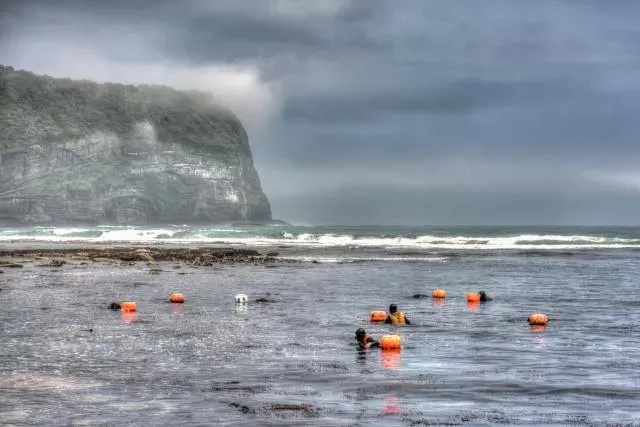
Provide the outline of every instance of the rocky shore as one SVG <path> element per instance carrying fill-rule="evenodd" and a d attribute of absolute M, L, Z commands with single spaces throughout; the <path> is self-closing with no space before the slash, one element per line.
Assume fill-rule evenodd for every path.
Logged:
<path fill-rule="evenodd" d="M 269 252 L 264 254 L 252 249 L 222 248 L 154 248 L 138 247 L 134 248 L 118 247 L 106 247 L 104 248 L 90 248 L 22 249 L 0 249 L 0 268 L 21 268 L 32 263 L 44 267 L 60 267 L 69 263 L 114 263 L 118 262 L 122 265 L 134 265 L 138 262 L 177 262 L 196 267 L 201 266 L 212 266 L 222 264 L 264 265 L 294 262 L 289 259 L 280 259 L 277 252 Z"/>

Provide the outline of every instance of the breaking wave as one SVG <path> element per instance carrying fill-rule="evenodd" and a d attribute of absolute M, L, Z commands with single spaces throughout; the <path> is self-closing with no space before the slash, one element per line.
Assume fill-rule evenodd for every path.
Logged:
<path fill-rule="evenodd" d="M 482 230 L 472 230 L 468 234 L 456 233 L 457 229 L 440 229 L 433 233 L 420 233 L 419 229 L 407 231 L 381 227 L 374 230 L 357 228 L 351 229 L 344 227 L 338 230 L 318 227 L 251 227 L 247 228 L 225 227 L 201 227 L 175 226 L 164 228 L 120 227 L 101 226 L 82 228 L 48 227 L 14 228 L 0 230 L 0 243 L 23 242 L 37 242 L 60 243 L 72 242 L 102 244 L 217 244 L 255 246 L 340 247 L 374 248 L 408 250 L 416 249 L 499 250 L 519 249 L 524 250 L 605 249 L 640 248 L 640 231 L 613 233 L 573 234 L 545 233 L 543 229 L 533 233 L 502 232 L 498 229 L 488 231 L 483 234 Z"/>

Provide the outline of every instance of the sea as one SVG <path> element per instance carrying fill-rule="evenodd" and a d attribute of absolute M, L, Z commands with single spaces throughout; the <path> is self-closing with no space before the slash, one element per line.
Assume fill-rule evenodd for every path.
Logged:
<path fill-rule="evenodd" d="M 158 227 L 41 227 L 0 229 L 0 250 L 28 248 L 77 248 L 103 246 L 178 247 L 242 247 L 274 254 L 282 263 L 199 267 L 163 261 L 153 272 L 146 262 L 123 266 L 118 263 L 72 261 L 56 268 L 35 261 L 20 268 L 0 268 L 0 425 L 210 425 L 233 426 L 272 425 L 356 426 L 495 425 L 640 425 L 640 227 L 352 227 L 228 225 L 211 227 L 175 225 Z M 354 333 L 361 326 L 374 339 L 397 334 L 403 343 L 400 351 L 357 348 Z M 368 322 L 371 310 L 386 310 L 393 302 L 412 323 L 402 327 Z M 139 310 L 132 314 L 105 309 L 108 302 L 134 300 Z M 483 303 L 467 303 L 465 293 L 484 291 L 494 300 Z M 545 313 L 549 319 L 547 326 L 530 326 L 526 320 L 533 313 Z M 185 294 L 184 305 L 166 302 L 172 291 Z M 446 299 L 431 298 L 433 289 L 445 289 Z M 247 294 L 248 304 L 235 304 L 235 294 Z"/>

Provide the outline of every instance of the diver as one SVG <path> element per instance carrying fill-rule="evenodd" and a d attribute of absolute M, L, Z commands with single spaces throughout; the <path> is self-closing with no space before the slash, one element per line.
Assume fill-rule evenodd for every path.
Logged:
<path fill-rule="evenodd" d="M 392 303 L 389 307 L 390 314 L 386 317 L 385 323 L 395 325 L 402 325 L 407 324 L 407 325 L 411 324 L 409 320 L 403 312 L 397 310 L 397 305 Z"/>
<path fill-rule="evenodd" d="M 484 302 L 491 301 L 494 299 L 490 297 L 484 292 L 486 291 L 481 291 L 477 294 L 480 296 L 480 302 Z"/>
<path fill-rule="evenodd" d="M 369 336 L 367 336 L 365 330 L 362 328 L 358 328 L 355 333 L 355 337 L 358 342 L 358 349 L 360 350 L 367 349 L 373 347 L 378 347 L 380 346 L 379 342 L 375 340 Z"/>

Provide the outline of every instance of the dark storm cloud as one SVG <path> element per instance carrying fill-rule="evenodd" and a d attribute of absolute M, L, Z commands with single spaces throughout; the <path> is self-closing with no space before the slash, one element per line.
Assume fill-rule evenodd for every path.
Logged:
<path fill-rule="evenodd" d="M 390 88 L 387 92 L 381 91 L 355 96 L 348 94 L 332 94 L 317 97 L 314 103 L 309 103 L 305 97 L 292 97 L 285 107 L 284 112 L 285 117 L 293 119 L 305 119 L 312 122 L 337 121 L 365 121 L 373 119 L 376 113 L 389 114 L 421 113 L 426 114 L 455 114 L 466 113 L 471 110 L 509 105 L 516 102 L 530 105 L 556 97 L 575 89 L 571 81 L 518 81 L 514 82 L 486 81 L 475 79 L 464 79 L 439 87 L 430 87 L 418 81 L 412 87 L 404 82 L 398 82 L 396 88 Z"/>
<path fill-rule="evenodd" d="M 76 60 L 91 52 L 81 69 L 91 78 L 106 75 L 97 68 L 113 69 L 114 78 L 127 78 L 129 67 L 142 77 L 151 74 L 171 85 L 208 75 L 210 67 L 242 67 L 239 80 L 220 73 L 202 82 L 222 91 L 228 82 L 213 84 L 218 77 L 260 97 L 236 103 L 235 108 L 264 111 L 271 122 L 266 128 L 249 127 L 255 160 L 276 216 L 306 222 L 499 223 L 629 222 L 639 211 L 633 200 L 640 189 L 638 168 L 640 121 L 636 118 L 640 95 L 640 1 L 499 0 L 399 1 L 194 0 L 176 1 L 21 0 L 1 2 L 0 61 L 38 71 L 79 72 Z M 152 72 L 160 63 L 165 67 L 159 77 Z M 85 64 L 100 61 L 93 69 Z"/>
<path fill-rule="evenodd" d="M 56 18 L 60 24 L 81 21 L 97 26 L 116 28 L 126 25 L 136 28 L 153 27 L 164 33 L 164 55 L 196 64 L 220 60 L 232 60 L 262 56 L 267 57 L 284 52 L 296 52 L 302 55 L 309 50 L 323 50 L 357 48 L 374 49 L 379 47 L 378 43 L 359 28 L 359 23 L 373 16 L 377 0 L 348 3 L 329 19 L 322 17 L 288 16 L 269 6 L 274 2 L 238 0 L 209 1 L 205 0 L 188 0 L 181 2 L 162 0 L 153 1 L 143 0 L 130 2 L 122 1 L 107 2 L 94 0 L 62 0 L 48 3 L 40 0 L 26 0 L 25 2 L 11 1 L 5 6 L 28 24 L 41 24 Z M 47 16 L 43 12 L 53 13 L 53 17 Z"/>

